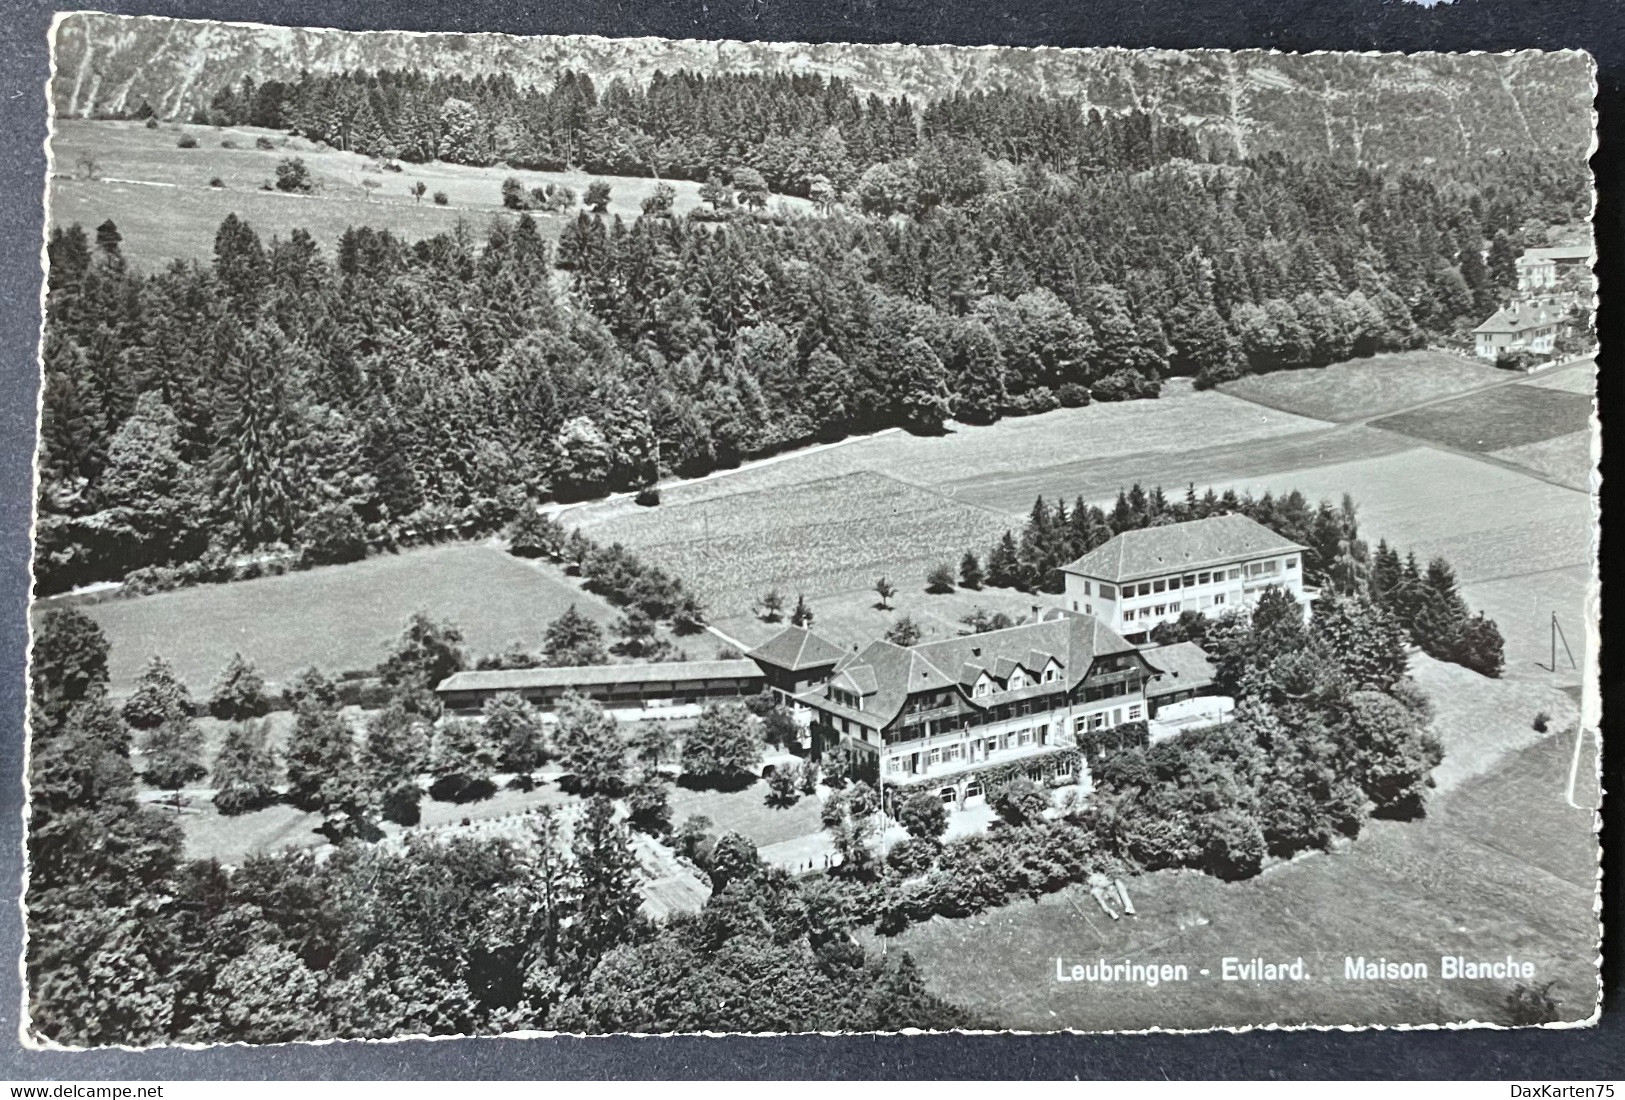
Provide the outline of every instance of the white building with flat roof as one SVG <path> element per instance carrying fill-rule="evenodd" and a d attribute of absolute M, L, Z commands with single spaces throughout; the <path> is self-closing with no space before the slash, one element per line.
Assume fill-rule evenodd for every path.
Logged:
<path fill-rule="evenodd" d="M 1186 610 L 1214 616 L 1232 608 L 1250 609 L 1264 588 L 1273 585 L 1286 589 L 1306 605 L 1317 593 L 1303 585 L 1302 547 L 1240 513 L 1124 532 L 1065 567 L 1065 608 L 1096 617 L 1132 643 L 1143 643 L 1156 624 L 1175 620 Z"/>

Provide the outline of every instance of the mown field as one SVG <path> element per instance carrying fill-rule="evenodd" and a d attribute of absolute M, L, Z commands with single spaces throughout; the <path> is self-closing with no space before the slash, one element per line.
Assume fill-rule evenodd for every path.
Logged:
<path fill-rule="evenodd" d="M 1588 429 L 1535 442 L 1489 452 L 1491 456 L 1511 462 L 1568 487 L 1589 492 L 1592 474 L 1597 468 L 1597 458 L 1593 455 L 1592 431 Z"/>
<path fill-rule="evenodd" d="M 1469 361 L 1460 355 L 1430 350 L 1415 350 L 1353 360 L 1323 368 L 1282 371 L 1251 375 L 1220 386 L 1224 392 L 1265 406 L 1323 420 L 1345 422 L 1380 415 L 1443 396 L 1506 380 L 1508 375 L 1494 367 Z"/>
<path fill-rule="evenodd" d="M 162 654 L 197 697 L 206 697 L 215 677 L 235 650 L 256 663 L 260 673 L 275 685 L 302 666 L 315 665 L 330 673 L 372 667 L 384 657 L 412 613 L 419 610 L 460 625 L 471 656 L 500 651 L 513 641 L 538 648 L 547 622 L 573 603 L 585 614 L 609 625 L 616 616 L 611 608 L 551 568 L 517 559 L 487 544 L 456 544 L 418 549 L 297 573 L 91 604 L 83 609 L 101 625 L 111 644 L 110 675 L 114 692 L 128 691 L 151 655 Z"/>
<path fill-rule="evenodd" d="M 155 270 L 172 259 L 210 261 L 215 232 L 227 214 L 238 213 L 265 238 L 304 227 L 329 253 L 346 227 L 364 225 L 388 229 L 411 241 L 450 230 L 462 220 L 481 236 L 492 217 L 515 218 L 503 210 L 500 189 L 505 178 L 516 176 L 529 188 L 557 182 L 582 195 L 591 176 L 584 173 L 535 172 L 498 165 L 484 168 L 438 163 L 401 165 L 402 172 L 383 171 L 365 156 L 321 147 L 284 133 L 248 127 L 221 128 L 171 123 L 150 131 L 141 123 L 67 119 L 56 122 L 52 140 L 53 174 L 48 190 L 50 224 L 92 227 L 111 217 L 119 227 L 126 256 Z M 313 194 L 299 196 L 261 190 L 283 158 L 303 158 L 318 186 Z M 634 219 L 658 180 L 607 176 L 612 188 L 609 214 Z M 676 193 L 674 209 L 682 213 L 699 204 L 697 183 L 669 180 Z M 556 236 L 568 215 L 535 214 L 544 236 Z M 791 209 L 810 209 L 805 199 L 774 197 Z M 419 202 L 407 190 L 419 180 L 428 192 Z M 198 147 L 182 150 L 177 143 L 184 134 L 196 138 Z M 446 193 L 448 205 L 436 206 L 431 199 L 436 190 Z M 272 151 L 254 148 L 261 136 L 277 145 Z M 95 170 L 88 173 L 83 158 L 94 160 Z M 363 180 L 379 183 L 370 194 Z M 225 186 L 209 186 L 217 176 Z"/>
<path fill-rule="evenodd" d="M 1424 440 L 1475 452 L 1488 452 L 1524 445 L 1587 429 L 1592 402 L 1588 395 L 1518 383 L 1464 396 L 1454 400 L 1376 420 L 1375 426 Z"/>
<path fill-rule="evenodd" d="M 586 528 L 597 541 L 625 543 L 686 579 L 705 597 L 715 619 L 748 614 L 760 595 L 775 585 L 793 601 L 798 591 L 814 601 L 821 596 L 867 586 L 884 573 L 900 579 L 921 577 L 932 564 L 949 557 L 956 562 L 964 547 L 982 545 L 1001 535 L 1011 524 L 1007 517 L 962 503 L 870 470 L 803 483 L 788 492 L 777 489 L 735 494 L 616 515 Z"/>
<path fill-rule="evenodd" d="M 1424 822 L 1374 822 L 1359 840 L 1334 853 L 1306 856 L 1242 883 L 1226 884 L 1193 872 L 1160 872 L 1139 880 L 1133 897 L 1140 916 L 1110 923 L 1082 889 L 1010 905 L 975 918 L 933 921 L 895 938 L 890 947 L 911 951 L 934 991 L 981 1014 L 991 1026 L 1034 1030 L 1316 1024 L 1504 1021 L 1509 981 L 1443 981 L 1437 978 L 1441 953 L 1497 960 L 1507 954 L 1536 963 L 1536 986 L 1551 982 L 1562 1020 L 1586 1019 L 1596 1003 L 1593 812 L 1571 809 L 1563 799 L 1573 738 L 1556 733 L 1505 758 L 1490 772 L 1437 799 Z M 1158 986 L 1055 982 L 1056 957 L 1068 963 L 1105 960 L 1186 964 L 1192 980 Z M 1221 960 L 1227 956 L 1289 961 L 1302 956 L 1311 980 L 1299 982 L 1220 981 Z M 1429 963 L 1430 980 L 1355 983 L 1342 978 L 1345 954 Z M 1579 801 L 1595 804 L 1594 782 Z"/>

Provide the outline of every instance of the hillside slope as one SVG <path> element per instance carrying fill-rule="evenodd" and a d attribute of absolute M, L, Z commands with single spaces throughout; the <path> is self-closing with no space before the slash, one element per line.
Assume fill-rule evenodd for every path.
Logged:
<path fill-rule="evenodd" d="M 549 86 L 563 68 L 584 71 L 600 84 L 616 77 L 641 82 L 660 71 L 819 73 L 849 81 L 859 92 L 928 100 L 950 94 L 1002 87 L 1039 95 L 1076 95 L 1103 110 L 1158 109 L 1247 154 L 1276 151 L 1302 156 L 1329 156 L 1371 166 L 1426 159 L 1458 160 L 1506 150 L 1538 150 L 1572 158 L 1589 146 L 1592 64 L 1583 53 L 1364 55 L 1162 50 L 981 48 L 830 43 L 825 44 L 347 31 L 74 13 L 57 26 L 52 101 L 59 118 L 134 111 L 145 100 L 164 118 L 187 118 L 229 81 L 296 78 L 298 72 L 415 67 L 474 75 L 506 73 L 522 84 Z"/>

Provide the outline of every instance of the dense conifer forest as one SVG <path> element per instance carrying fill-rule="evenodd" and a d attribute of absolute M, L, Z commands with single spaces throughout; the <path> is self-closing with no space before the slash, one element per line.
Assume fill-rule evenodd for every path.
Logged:
<path fill-rule="evenodd" d="M 950 416 L 971 424 L 1096 400 L 1154 397 L 1168 375 L 1194 375 L 1199 384 L 1458 338 L 1510 290 L 1522 241 L 1589 208 L 1584 166 L 1528 156 L 1491 157 L 1452 176 L 1208 153 L 1187 129 L 1144 112 L 1103 117 L 1075 102 L 986 92 L 924 104 L 859 98 L 835 79 L 670 75 L 639 89 L 566 73 L 550 89 L 389 71 L 232 86 L 218 94 L 208 120 L 274 126 L 376 156 L 559 167 L 705 179 L 707 206 L 676 216 L 662 188 L 630 224 L 587 197 L 558 233 L 531 213 L 413 243 L 364 225 L 326 242 L 300 232 L 268 241 L 235 215 L 219 226 L 212 263 L 145 271 L 122 255 L 116 223 L 51 232 L 36 582 L 47 593 L 145 568 L 278 549 L 333 561 L 334 547 L 385 546 L 435 533 L 490 530 L 533 499 L 577 499 L 725 466 L 774 450 L 891 425 L 934 433 Z M 811 195 L 816 211 L 798 216 L 773 208 L 773 192 Z"/>

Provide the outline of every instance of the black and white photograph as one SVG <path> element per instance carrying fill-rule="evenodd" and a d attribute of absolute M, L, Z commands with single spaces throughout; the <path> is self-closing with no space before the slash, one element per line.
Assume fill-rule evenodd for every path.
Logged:
<path fill-rule="evenodd" d="M 1258 1028 L 1584 1027 L 1598 1020 L 1600 748 L 1593 61 L 1585 52 L 1372 53 L 937 46 L 339 30 L 73 12 L 52 26 L 28 694 L 22 1040 L 33 1048 L 160 1047 L 502 1035 L 1144 1032 Z"/>

